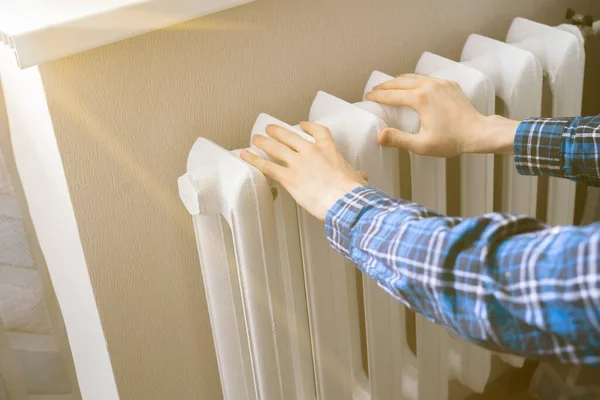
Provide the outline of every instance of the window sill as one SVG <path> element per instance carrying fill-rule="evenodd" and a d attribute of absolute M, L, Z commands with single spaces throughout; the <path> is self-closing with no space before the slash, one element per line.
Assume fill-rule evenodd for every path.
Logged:
<path fill-rule="evenodd" d="M 20 68 L 25 68 L 74 54 L 165 27 L 193 19 L 255 0 L 71 0 L 27 0 L 9 1 L 0 3 L 0 42 L 4 42 L 15 54 Z"/>

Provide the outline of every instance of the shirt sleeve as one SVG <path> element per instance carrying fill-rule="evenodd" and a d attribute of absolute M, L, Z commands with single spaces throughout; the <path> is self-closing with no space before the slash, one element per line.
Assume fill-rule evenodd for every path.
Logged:
<path fill-rule="evenodd" d="M 514 143 L 514 154 L 517 170 L 524 175 L 546 175 L 565 178 L 592 186 L 600 186 L 600 115 L 591 117 L 584 117 L 549 119 L 534 118 L 525 120 L 521 123 L 517 130 Z"/>
<path fill-rule="evenodd" d="M 531 358 L 557 358 L 564 362 L 600 366 L 600 292 L 599 259 L 600 224 L 583 227 L 549 227 L 530 217 L 498 213 L 491 213 L 475 218 L 466 219 L 445 217 L 411 202 L 394 199 L 372 187 L 364 186 L 349 192 L 330 209 L 326 217 L 326 233 L 333 248 L 357 265 L 360 270 L 371 277 L 386 291 L 412 309 L 435 323 L 443 325 L 461 337 L 490 349 L 509 352 Z"/>

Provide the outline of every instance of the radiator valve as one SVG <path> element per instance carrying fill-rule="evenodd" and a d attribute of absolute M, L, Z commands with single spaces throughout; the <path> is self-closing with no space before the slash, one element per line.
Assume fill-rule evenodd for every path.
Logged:
<path fill-rule="evenodd" d="M 574 10 L 572 8 L 568 8 L 566 12 L 566 18 L 567 22 L 576 26 L 581 30 L 584 37 L 592 36 L 598 34 L 600 31 L 600 21 L 594 21 L 593 16 L 589 15 L 585 15 L 578 13 Z"/>

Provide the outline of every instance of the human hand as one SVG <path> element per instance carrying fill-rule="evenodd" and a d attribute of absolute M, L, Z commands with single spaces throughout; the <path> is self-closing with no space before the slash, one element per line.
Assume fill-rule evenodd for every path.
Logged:
<path fill-rule="evenodd" d="M 268 125 L 265 131 L 269 137 L 258 135 L 253 136 L 252 143 L 257 147 L 275 159 L 281 161 L 283 165 L 263 159 L 246 150 L 240 152 L 241 158 L 258 169 L 268 177 L 277 181 L 290 193 L 297 203 L 318 219 L 324 220 L 328 210 L 334 205 L 336 201 L 355 188 L 366 185 L 367 176 L 362 172 L 355 170 L 344 160 L 336 145 L 328 128 L 314 123 L 304 122 L 299 126 L 316 140 L 314 144 L 304 139 L 297 134 L 279 126 Z"/>
<path fill-rule="evenodd" d="M 376 86 L 365 96 L 369 100 L 389 105 L 410 107 L 418 113 L 421 121 L 420 131 L 416 134 L 411 134 L 392 128 L 385 129 L 379 133 L 379 143 L 383 146 L 404 148 L 416 154 L 443 157 L 453 157 L 463 153 L 489 153 L 512 154 L 514 137 L 519 122 L 496 116 L 487 117 L 480 114 L 470 102 L 456 82 L 440 79 L 418 74 L 405 74 Z"/>

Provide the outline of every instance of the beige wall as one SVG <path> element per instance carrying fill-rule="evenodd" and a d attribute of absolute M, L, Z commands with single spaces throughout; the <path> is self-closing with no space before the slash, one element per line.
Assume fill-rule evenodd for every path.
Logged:
<path fill-rule="evenodd" d="M 187 152 L 196 137 L 205 136 L 230 149 L 247 145 L 252 123 L 259 112 L 266 112 L 292 123 L 306 117 L 312 97 L 319 88 L 351 101 L 358 101 L 369 73 L 375 68 L 391 74 L 410 71 L 424 49 L 456 59 L 468 34 L 475 32 L 502 39 L 515 15 L 551 24 L 560 23 L 566 7 L 563 0 L 376 0 L 260 0 L 251 4 L 41 66 L 58 142 L 60 146 L 120 393 L 123 399 L 220 399 L 220 387 L 191 222 L 178 198 L 176 180 L 184 171 Z M 600 5 L 593 1 L 571 0 L 568 5 L 600 15 Z"/>

